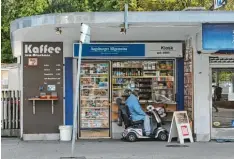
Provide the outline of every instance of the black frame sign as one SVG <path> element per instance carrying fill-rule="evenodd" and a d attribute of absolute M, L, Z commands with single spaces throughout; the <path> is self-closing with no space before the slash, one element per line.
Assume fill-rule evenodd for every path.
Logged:
<path fill-rule="evenodd" d="M 53 132 L 53 133 L 58 132 L 57 127 L 63 123 L 63 42 L 22 42 L 23 52 L 23 82 L 24 116 L 24 130 L 30 133 Z M 48 99 L 56 96 L 56 100 L 54 102 L 54 114 L 52 113 L 50 100 L 41 100 L 35 102 L 36 107 L 35 114 L 33 114 L 32 107 L 33 102 L 30 99 L 43 97 Z M 29 122 L 33 121 L 35 125 L 48 125 L 43 127 L 35 127 Z"/>
<path fill-rule="evenodd" d="M 29 67 L 34 66 L 33 70 L 36 71 L 39 73 L 43 70 L 43 74 L 38 74 L 36 74 L 37 78 L 39 78 L 44 77 L 43 81 L 44 85 L 61 85 L 62 83 L 63 73 L 62 68 L 63 70 L 63 43 L 61 42 L 23 42 L 23 48 L 24 70 L 32 70 L 31 68 Z M 33 74 L 33 72 L 30 73 Z"/>

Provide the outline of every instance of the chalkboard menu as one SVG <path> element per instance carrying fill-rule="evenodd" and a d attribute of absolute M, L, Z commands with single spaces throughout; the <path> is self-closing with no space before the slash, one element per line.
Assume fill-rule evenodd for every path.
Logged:
<path fill-rule="evenodd" d="M 63 42 L 23 42 L 23 82 L 24 114 L 24 129 L 31 133 L 50 133 L 48 132 L 54 133 L 58 131 L 58 126 L 63 124 Z M 54 113 L 51 113 L 51 101 L 53 101 L 54 109 Z M 35 113 L 32 113 L 32 105 L 36 105 L 35 109 Z M 34 126 L 37 124 L 41 126 Z M 31 124 L 33 122 L 35 125 Z"/>

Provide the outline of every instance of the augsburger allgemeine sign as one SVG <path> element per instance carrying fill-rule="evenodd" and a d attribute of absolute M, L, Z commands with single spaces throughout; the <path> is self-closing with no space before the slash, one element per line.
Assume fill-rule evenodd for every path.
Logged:
<path fill-rule="evenodd" d="M 61 54 L 63 51 L 63 43 L 61 42 L 23 42 L 23 55 L 26 56 L 30 57 L 47 56 L 51 56 L 53 54 Z"/>

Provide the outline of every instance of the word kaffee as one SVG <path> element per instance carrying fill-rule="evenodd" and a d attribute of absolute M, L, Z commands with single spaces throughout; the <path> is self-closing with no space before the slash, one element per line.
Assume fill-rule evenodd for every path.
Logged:
<path fill-rule="evenodd" d="M 24 50 L 25 50 L 25 54 L 29 53 L 30 54 L 37 54 L 41 53 L 45 54 L 49 53 L 50 54 L 54 53 L 58 54 L 60 53 L 62 49 L 59 47 L 58 46 L 56 47 L 45 45 L 40 45 L 40 47 L 34 46 L 31 44 L 27 45 L 27 44 L 23 47 L 25 47 Z"/>

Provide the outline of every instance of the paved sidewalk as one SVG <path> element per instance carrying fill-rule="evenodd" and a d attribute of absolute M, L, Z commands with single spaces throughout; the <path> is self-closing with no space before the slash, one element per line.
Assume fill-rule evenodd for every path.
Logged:
<path fill-rule="evenodd" d="M 75 152 L 77 157 L 84 156 L 88 159 L 233 159 L 234 157 L 233 153 L 234 143 L 218 143 L 214 142 L 206 143 L 197 143 L 189 144 L 188 143 L 189 147 L 183 147 L 177 148 L 165 147 L 169 144 L 165 142 L 148 141 L 132 143 L 124 142 L 117 140 L 107 140 L 102 142 L 98 141 L 77 141 L 76 146 Z M 2 139 L 2 159 L 58 159 L 61 157 L 69 157 L 71 149 L 71 143 L 62 142 L 56 141 L 33 141 L 27 142 L 21 141 L 17 139 Z"/>

